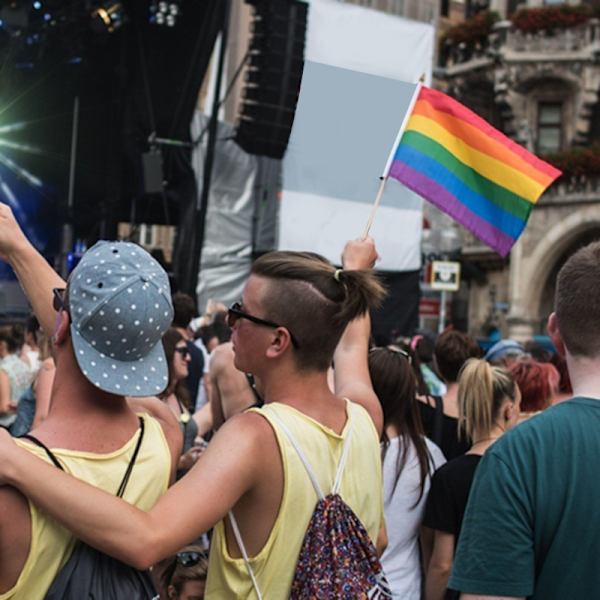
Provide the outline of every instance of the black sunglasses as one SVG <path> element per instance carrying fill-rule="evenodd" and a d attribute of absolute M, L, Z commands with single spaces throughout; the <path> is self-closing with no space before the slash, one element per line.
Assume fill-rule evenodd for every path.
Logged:
<path fill-rule="evenodd" d="M 227 317 L 227 324 L 232 328 L 237 320 L 241 318 L 246 319 L 256 324 L 272 328 L 278 328 L 283 326 L 274 322 L 262 319 L 249 314 L 242 311 L 240 302 L 236 302 L 229 307 Z M 298 349 L 299 346 L 291 331 L 286 327 L 293 345 Z"/>
<path fill-rule="evenodd" d="M 177 347 L 173 350 L 176 352 L 180 353 L 184 359 L 191 354 L 188 348 L 186 347 Z"/>
<path fill-rule="evenodd" d="M 197 565 L 202 559 L 208 559 L 208 555 L 204 552 L 190 551 L 181 551 L 176 554 L 176 559 L 179 564 L 184 567 L 189 567 Z"/>

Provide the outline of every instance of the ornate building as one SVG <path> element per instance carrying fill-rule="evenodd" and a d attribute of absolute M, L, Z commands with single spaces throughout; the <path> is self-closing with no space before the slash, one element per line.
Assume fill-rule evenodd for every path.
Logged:
<path fill-rule="evenodd" d="M 600 237 L 600 167 L 600 158 L 594 143 L 600 140 L 600 23 L 594 3 L 565 3 L 532 1 L 514 13 L 514 2 L 492 2 L 490 7 L 499 13 L 483 12 L 451 27 L 441 36 L 436 85 L 471 108 L 515 140 L 562 168 L 565 173 L 541 198 L 533 210 L 527 227 L 508 258 L 504 260 L 462 229 L 462 262 L 467 278 L 458 297 L 468 314 L 468 328 L 475 335 L 485 335 L 495 326 L 506 336 L 523 339 L 545 332 L 545 321 L 552 307 L 556 274 L 568 256 L 577 248 Z"/>

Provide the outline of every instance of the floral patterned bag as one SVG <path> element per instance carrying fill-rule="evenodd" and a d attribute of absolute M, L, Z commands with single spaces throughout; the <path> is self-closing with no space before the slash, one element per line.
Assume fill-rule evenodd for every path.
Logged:
<path fill-rule="evenodd" d="M 294 600 L 367 599 L 382 600 L 392 598 L 385 576 L 374 545 L 361 521 L 338 493 L 349 450 L 353 429 L 349 430 L 345 441 L 332 492 L 326 496 L 322 492 L 312 469 L 299 445 L 285 425 L 277 418 L 277 423 L 286 435 L 302 461 L 318 496 L 318 500 L 307 529 L 295 571 L 290 598 Z"/>
<path fill-rule="evenodd" d="M 318 500 L 304 538 L 294 576 L 290 596 L 290 600 L 390 600 L 392 596 L 374 545 L 361 521 L 338 493 L 349 451 L 352 429 L 348 431 L 340 459 L 332 492 L 325 496 L 303 451 L 285 424 L 275 414 L 271 416 L 288 438 L 302 462 L 317 494 Z M 229 516 L 235 538 L 240 549 L 258 599 L 263 598 L 243 543 L 234 515 L 230 511 Z"/>

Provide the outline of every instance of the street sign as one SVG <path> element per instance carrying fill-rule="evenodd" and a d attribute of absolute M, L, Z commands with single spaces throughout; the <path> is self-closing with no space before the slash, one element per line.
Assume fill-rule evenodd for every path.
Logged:
<path fill-rule="evenodd" d="M 431 281 L 430 283 L 431 289 L 441 291 L 458 291 L 460 283 L 460 263 L 453 261 L 433 261 L 431 264 Z"/>

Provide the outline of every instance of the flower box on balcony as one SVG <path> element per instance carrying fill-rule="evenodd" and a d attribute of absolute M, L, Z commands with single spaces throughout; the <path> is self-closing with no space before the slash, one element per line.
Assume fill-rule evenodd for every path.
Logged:
<path fill-rule="evenodd" d="M 580 5 L 574 6 L 565 4 L 558 6 L 549 6 L 537 8 L 524 8 L 517 11 L 511 18 L 511 22 L 516 29 L 526 33 L 533 33 L 543 31 L 551 34 L 557 30 L 562 30 L 578 26 L 584 24 L 593 16 L 593 12 L 592 8 L 586 5 Z"/>
<path fill-rule="evenodd" d="M 600 143 L 596 143 L 591 146 L 586 148 L 575 148 L 551 155 L 545 156 L 546 160 L 564 172 L 559 181 L 569 180 L 574 177 L 596 176 L 600 176 Z"/>

